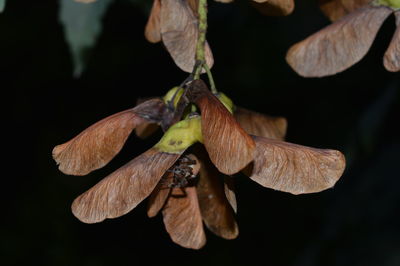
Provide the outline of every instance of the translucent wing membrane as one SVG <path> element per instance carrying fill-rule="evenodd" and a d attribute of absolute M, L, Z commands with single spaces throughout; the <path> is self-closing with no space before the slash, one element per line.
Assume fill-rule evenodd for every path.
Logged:
<path fill-rule="evenodd" d="M 195 187 L 188 187 L 184 188 L 173 188 L 171 194 L 162 212 L 163 214 L 163 220 L 167 231 L 174 242 L 186 248 L 199 249 L 204 246 L 206 242 L 206 238 L 203 227 L 202 219 L 201 215 Z"/>
<path fill-rule="evenodd" d="M 343 17 L 339 20 L 291 47 L 288 52 L 286 57 L 287 61 L 296 72 L 305 77 L 321 77 L 335 74 L 344 70 L 361 60 L 368 51 L 374 40 L 377 33 L 385 19 L 392 13 L 392 10 L 386 7 L 369 7 L 359 9 Z"/>
<path fill-rule="evenodd" d="M 317 149 L 265 138 L 259 137 L 253 137 L 256 143 L 256 153 L 252 173 L 250 178 L 260 184 L 266 187 L 295 194 L 319 192 L 333 186 L 343 173 L 345 166 L 345 160 L 343 154 L 335 150 L 321 149 Z"/>
<path fill-rule="evenodd" d="M 152 192 L 165 172 L 171 167 L 180 156 L 180 154 L 171 154 L 160 152 L 153 148 L 134 159 L 105 178 L 74 201 L 72 205 L 72 210 L 75 216 L 84 223 L 93 223 L 100 222 L 107 218 L 115 218 L 124 215 L 134 208 L 145 198 Z"/>

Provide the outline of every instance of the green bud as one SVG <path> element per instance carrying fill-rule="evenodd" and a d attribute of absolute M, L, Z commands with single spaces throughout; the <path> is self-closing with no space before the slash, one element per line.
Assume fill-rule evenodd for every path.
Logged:
<path fill-rule="evenodd" d="M 174 99 L 173 106 L 176 107 L 184 91 L 183 88 L 179 87 L 175 87 L 173 88 L 167 92 L 167 93 L 163 98 L 163 99 L 166 104 L 171 101 L 175 94 L 176 92 L 176 95 Z"/>
<path fill-rule="evenodd" d="M 163 152 L 172 153 L 182 153 L 186 149 L 192 145 L 197 142 L 202 142 L 201 125 L 201 118 L 198 116 L 194 116 L 178 122 L 172 126 L 166 131 L 161 139 L 154 147 Z"/>

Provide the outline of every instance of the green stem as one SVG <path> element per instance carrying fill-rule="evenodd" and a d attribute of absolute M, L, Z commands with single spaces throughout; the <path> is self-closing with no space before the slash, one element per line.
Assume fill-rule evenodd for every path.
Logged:
<path fill-rule="evenodd" d="M 198 24 L 199 22 L 198 29 L 199 29 L 197 42 L 195 60 L 196 58 L 196 65 L 194 71 L 194 79 L 199 79 L 202 70 L 205 63 L 205 44 L 206 40 L 207 22 L 207 0 L 199 0 L 198 13 Z"/>
<path fill-rule="evenodd" d="M 210 85 L 210 90 L 211 88 L 212 93 L 216 94 L 219 92 L 216 89 L 215 83 L 210 69 L 206 63 L 203 66 L 206 71 L 209 81 Z"/>

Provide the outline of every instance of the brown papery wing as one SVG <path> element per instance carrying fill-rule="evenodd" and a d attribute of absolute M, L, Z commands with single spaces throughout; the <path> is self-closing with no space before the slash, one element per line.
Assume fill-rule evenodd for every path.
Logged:
<path fill-rule="evenodd" d="M 384 21 L 392 12 L 388 7 L 372 7 L 360 8 L 353 12 L 291 47 L 287 54 L 286 59 L 290 66 L 300 75 L 306 77 L 321 77 L 335 74 L 344 70 L 361 60 L 368 51 L 379 29 Z"/>
<path fill-rule="evenodd" d="M 374 0 L 341 0 L 342 4 L 347 11 L 349 13 L 354 11 L 358 9 L 366 6 L 374 2 Z"/>
<path fill-rule="evenodd" d="M 220 237 L 227 239 L 233 239 L 237 237 L 239 232 L 237 223 L 235 222 L 234 212 L 225 195 L 224 188 L 224 175 L 219 172 L 208 158 L 207 154 L 202 148 L 202 152 L 196 153 L 201 163 L 199 180 L 197 186 L 197 190 L 202 217 L 208 229 Z"/>
<path fill-rule="evenodd" d="M 256 143 L 256 152 L 251 179 L 266 187 L 294 194 L 310 193 L 317 192 L 327 189 L 333 186 L 341 176 L 345 167 L 345 158 L 341 152 L 334 150 L 312 148 L 275 140 L 259 137 L 253 137 Z"/>
<path fill-rule="evenodd" d="M 255 146 L 254 142 L 250 136 L 243 130 L 229 111 L 225 107 L 207 88 L 204 82 L 200 80 L 196 80 L 192 82 L 191 87 L 188 91 L 188 97 L 199 106 L 201 113 L 201 122 L 203 142 L 211 160 L 220 172 L 230 175 L 238 172 L 248 164 L 253 158 Z"/>
<path fill-rule="evenodd" d="M 235 213 L 237 213 L 237 203 L 234 186 L 234 178 L 231 176 L 226 176 L 225 174 L 224 179 L 224 189 L 225 195 L 227 199 Z"/>
<path fill-rule="evenodd" d="M 325 15 L 332 21 L 335 21 L 345 15 L 349 13 L 343 5 L 341 0 L 318 0 L 320 8 Z"/>
<path fill-rule="evenodd" d="M 287 120 L 282 117 L 275 117 L 269 116 L 252 111 L 239 107 L 238 106 L 234 112 L 234 116 L 240 125 L 248 134 L 270 138 L 282 140 L 285 138 L 287 126 Z"/>
<path fill-rule="evenodd" d="M 136 135 L 139 137 L 144 139 L 152 135 L 159 129 L 159 125 L 155 123 L 147 122 L 146 122 L 139 124 L 135 129 Z"/>
<path fill-rule="evenodd" d="M 225 3 L 230 3 L 234 1 L 232 0 L 215 0 L 216 2 Z"/>
<path fill-rule="evenodd" d="M 205 245 L 206 241 L 200 210 L 195 187 L 188 187 L 184 188 L 174 188 L 165 206 L 162 211 L 164 224 L 168 233 L 173 241 L 173 242 L 186 248 L 199 249 Z"/>
<path fill-rule="evenodd" d="M 163 103 L 161 100 L 153 99 L 142 104 L 132 109 L 126 110 L 108 117 L 96 123 L 88 128 L 71 140 L 54 148 L 52 154 L 55 161 L 59 164 L 59 168 L 63 173 L 73 175 L 86 175 L 92 171 L 100 168 L 107 164 L 113 158 L 118 154 L 121 149 L 134 128 L 147 120 L 138 115 L 149 113 L 157 112 Z"/>
<path fill-rule="evenodd" d="M 149 218 L 156 216 L 161 209 L 162 209 L 165 204 L 170 193 L 171 189 L 164 184 L 162 183 L 164 182 L 163 178 L 158 184 L 154 190 L 151 194 L 149 198 L 147 209 L 147 214 Z M 166 178 L 166 180 L 171 180 L 172 176 L 169 172 L 165 174 L 170 178 Z"/>
<path fill-rule="evenodd" d="M 396 72 L 400 71 L 400 11 L 396 11 L 395 13 L 396 19 L 396 27 L 397 27 L 393 37 L 387 50 L 384 57 L 384 65 L 387 70 L 392 72 Z"/>
<path fill-rule="evenodd" d="M 152 43 L 156 43 L 160 41 L 161 41 L 161 33 L 160 20 L 160 16 L 161 0 L 153 0 L 153 4 L 145 29 L 145 36 L 148 41 Z"/>
<path fill-rule="evenodd" d="M 252 2 L 254 5 L 262 14 L 270 16 L 285 16 L 290 14 L 294 11 L 295 4 L 293 0 L 253 0 Z"/>
<path fill-rule="evenodd" d="M 318 0 L 319 4 L 322 11 L 331 21 L 335 21 L 340 18 L 356 10 L 357 9 L 365 6 L 372 2 L 371 0 Z"/>
<path fill-rule="evenodd" d="M 72 212 L 81 221 L 87 223 L 93 223 L 100 222 L 107 218 L 115 218 L 123 215 L 127 213 L 137 206 L 143 199 L 150 195 L 163 175 L 174 163 L 179 158 L 180 154 L 171 154 L 160 152 L 154 148 L 152 148 L 134 159 L 105 178 L 93 187 L 75 199 L 72 205 Z"/>
<path fill-rule="evenodd" d="M 198 30 L 198 21 L 187 1 L 175 0 L 161 0 L 161 7 L 160 16 L 161 36 L 164 44 L 170 54 L 177 65 L 185 72 L 192 72 L 195 64 L 195 54 L 197 42 Z M 213 57 L 208 44 L 206 42 L 205 49 L 205 56 L 207 64 L 211 69 L 213 63 Z"/>

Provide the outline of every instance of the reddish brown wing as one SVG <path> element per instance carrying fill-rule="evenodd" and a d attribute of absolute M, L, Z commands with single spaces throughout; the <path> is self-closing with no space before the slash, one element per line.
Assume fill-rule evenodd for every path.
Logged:
<path fill-rule="evenodd" d="M 156 216 L 161 209 L 162 209 L 166 202 L 170 193 L 171 189 L 166 186 L 163 182 L 165 180 L 162 180 L 161 180 L 151 194 L 149 198 L 149 200 L 147 208 L 147 213 L 148 217 L 152 217 Z M 171 178 L 166 178 L 166 180 L 170 180 L 172 177 L 170 173 L 166 173 L 166 175 L 170 177 Z M 165 178 L 165 174 L 164 176 L 163 179 Z"/>
<path fill-rule="evenodd" d="M 237 237 L 239 232 L 237 223 L 235 222 L 234 212 L 225 195 L 224 188 L 224 175 L 218 172 L 218 171 L 209 159 L 205 150 L 200 148 L 197 153 L 199 159 L 201 163 L 199 180 L 197 184 L 197 190 L 202 217 L 208 229 L 217 235 L 227 239 L 233 239 Z M 232 189 L 231 193 L 235 194 Z"/>
<path fill-rule="evenodd" d="M 160 20 L 161 36 L 164 44 L 174 61 L 183 71 L 192 72 L 195 62 L 195 55 L 198 33 L 198 26 L 197 28 L 198 21 L 187 1 L 175 0 L 162 0 L 161 3 Z M 213 57 L 208 44 L 206 42 L 205 49 L 205 56 L 207 64 L 211 69 L 213 63 Z"/>
<path fill-rule="evenodd" d="M 254 137 L 256 144 L 256 152 L 251 179 L 266 187 L 295 194 L 309 193 L 318 192 L 326 189 L 332 187 L 341 176 L 345 167 L 345 160 L 343 154 L 335 150 L 321 149 L 317 149 L 265 138 L 259 137 Z"/>
<path fill-rule="evenodd" d="M 253 0 L 252 2 L 253 4 L 262 14 L 270 16 L 285 16 L 290 14 L 294 11 L 295 4 L 293 0 Z"/>
<path fill-rule="evenodd" d="M 206 237 L 203 229 L 203 225 L 195 187 L 188 187 L 184 188 L 176 188 L 172 189 L 171 194 L 162 212 L 163 214 L 163 220 L 167 231 L 173 241 L 177 244 L 187 248 L 199 249 L 205 245 L 206 241 Z"/>
<path fill-rule="evenodd" d="M 134 108 L 110 116 L 96 123 L 88 128 L 71 140 L 63 144 L 56 146 L 53 150 L 53 157 L 59 166 L 60 171 L 66 174 L 77 175 L 86 175 L 92 171 L 100 168 L 107 164 L 121 149 L 134 128 L 138 125 L 147 121 L 141 117 L 147 114 L 158 115 L 163 105 L 162 101 L 158 99 L 154 99 L 143 103 Z"/>
<path fill-rule="evenodd" d="M 143 199 L 150 195 L 163 175 L 174 163 L 179 158 L 180 154 L 171 154 L 160 152 L 152 148 L 128 163 L 105 178 L 93 187 L 77 198 L 72 205 L 72 210 L 75 216 L 84 223 L 93 223 L 100 222 L 107 218 L 115 218 L 123 215 L 127 213 L 137 206 Z"/>
<path fill-rule="evenodd" d="M 281 117 L 273 117 L 262 114 L 239 107 L 238 106 L 234 112 L 234 116 L 237 121 L 240 125 L 248 134 L 270 138 L 281 140 L 285 138 L 287 126 L 287 122 L 285 118 Z"/>
<path fill-rule="evenodd" d="M 192 81 L 192 86 L 188 94 L 189 98 L 198 105 L 201 111 L 201 122 L 203 141 L 210 158 L 219 171 L 226 174 L 232 174 L 236 173 L 246 166 L 253 158 L 254 150 L 255 146 L 254 142 L 251 138 L 240 126 L 232 115 L 225 107 L 207 88 L 203 81 L 199 80 Z"/>
<path fill-rule="evenodd" d="M 287 54 L 286 59 L 290 66 L 300 75 L 306 77 L 320 77 L 332 75 L 342 71 L 348 68 L 362 59 L 369 49 L 372 44 L 379 29 L 386 18 L 392 13 L 391 9 L 384 7 L 367 7 L 365 8 L 360 8 L 332 24 L 291 47 Z"/>
<path fill-rule="evenodd" d="M 145 29 L 145 36 L 148 41 L 154 43 L 161 41 L 161 35 L 160 20 L 160 16 L 161 0 L 153 0 L 153 4 Z"/>
<path fill-rule="evenodd" d="M 234 187 L 234 180 L 232 176 L 225 176 L 224 179 L 224 189 L 225 195 L 227 199 L 235 213 L 237 213 L 237 202 Z"/>
<path fill-rule="evenodd" d="M 384 57 L 384 65 L 386 69 L 392 72 L 396 72 L 400 71 L 400 11 L 396 11 L 395 13 L 396 19 L 396 27 L 397 27 L 393 37 L 387 50 Z"/>
<path fill-rule="evenodd" d="M 340 18 L 356 10 L 357 9 L 365 6 L 372 2 L 371 0 L 319 0 L 319 4 L 321 9 L 326 16 L 332 21 L 335 21 Z"/>

